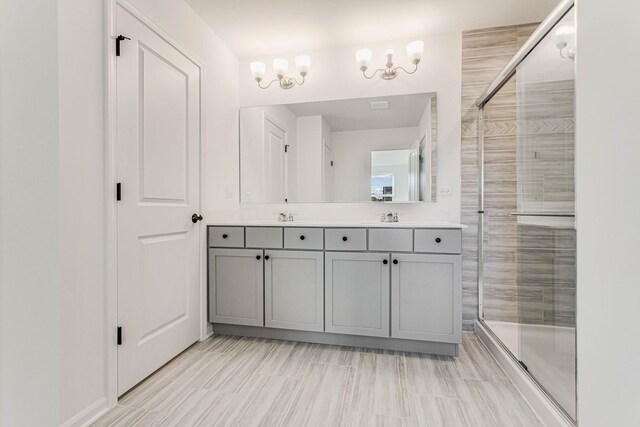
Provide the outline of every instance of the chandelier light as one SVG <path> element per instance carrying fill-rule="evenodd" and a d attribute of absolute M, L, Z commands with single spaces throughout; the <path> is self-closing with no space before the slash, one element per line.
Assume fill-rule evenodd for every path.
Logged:
<path fill-rule="evenodd" d="M 280 58 L 274 59 L 272 64 L 276 77 L 266 85 L 262 84 L 266 71 L 266 64 L 262 62 L 256 61 L 250 63 L 250 67 L 253 78 L 261 89 L 268 89 L 273 83 L 278 82 L 280 87 L 283 89 L 289 89 L 296 85 L 300 85 L 304 84 L 306 75 L 308 74 L 310 67 L 310 57 L 307 55 L 300 55 L 295 58 L 295 66 L 302 79 L 299 81 L 294 77 L 285 76 L 288 70 L 289 64 L 287 60 Z"/>
<path fill-rule="evenodd" d="M 385 68 L 376 69 L 369 77 L 366 72 L 368 70 L 372 57 L 372 50 L 367 48 L 357 50 L 355 54 L 356 61 L 365 78 L 372 79 L 375 75 L 379 73 L 381 78 L 388 80 L 394 79 L 399 73 L 399 71 L 403 71 L 408 74 L 412 74 L 416 72 L 424 51 L 424 42 L 419 40 L 407 44 L 406 51 L 409 58 L 414 65 L 414 69 L 412 71 L 408 71 L 403 67 L 398 66 L 394 67 L 393 59 L 394 55 L 394 51 L 390 48 L 385 52 L 386 60 Z"/>

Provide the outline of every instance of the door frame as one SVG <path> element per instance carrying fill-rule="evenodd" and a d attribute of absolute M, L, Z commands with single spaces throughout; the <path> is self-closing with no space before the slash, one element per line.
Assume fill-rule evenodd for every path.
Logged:
<path fill-rule="evenodd" d="M 104 50 L 106 71 L 105 76 L 105 120 L 104 177 L 105 225 L 104 229 L 105 265 L 104 273 L 105 299 L 105 336 L 106 362 L 107 408 L 116 406 L 118 398 L 117 384 L 118 368 L 117 354 L 118 298 L 118 268 L 117 264 L 118 240 L 116 189 L 117 176 L 116 105 L 116 58 L 115 54 L 116 20 L 117 7 L 121 7 L 193 62 L 199 68 L 200 82 L 200 94 L 199 182 L 200 186 L 198 200 L 201 212 L 205 209 L 204 200 L 205 191 L 204 168 L 206 131 L 205 122 L 205 66 L 202 60 L 160 27 L 147 18 L 144 14 L 126 0 L 106 0 L 104 8 L 105 15 Z M 206 291 L 206 253 L 202 246 L 206 239 L 206 225 L 201 221 L 199 237 L 199 291 L 198 298 L 200 325 L 200 341 L 212 335 L 213 331 L 207 320 Z"/>

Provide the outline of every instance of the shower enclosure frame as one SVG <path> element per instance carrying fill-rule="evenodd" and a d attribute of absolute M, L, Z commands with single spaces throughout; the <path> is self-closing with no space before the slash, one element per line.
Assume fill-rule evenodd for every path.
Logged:
<path fill-rule="evenodd" d="M 539 26 L 480 96 L 476 102 L 477 112 L 478 158 L 478 232 L 477 251 L 478 269 L 477 273 L 478 281 L 478 321 L 493 339 L 512 360 L 520 371 L 539 392 L 548 399 L 565 421 L 571 425 L 576 425 L 578 420 L 574 421 L 556 400 L 527 370 L 484 320 L 484 240 L 485 188 L 484 183 L 485 177 L 484 120 L 484 107 L 516 73 L 516 69 L 525 59 L 564 17 L 574 6 L 576 0 L 562 0 L 550 14 Z M 557 216 L 574 216 L 558 214 Z"/>

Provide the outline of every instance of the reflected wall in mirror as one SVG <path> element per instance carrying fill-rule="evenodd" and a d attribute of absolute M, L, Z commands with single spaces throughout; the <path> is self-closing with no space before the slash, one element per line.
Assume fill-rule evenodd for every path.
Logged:
<path fill-rule="evenodd" d="M 437 98 L 435 93 L 416 94 L 243 108 L 240 115 L 241 203 L 322 202 L 436 202 L 437 174 Z"/>

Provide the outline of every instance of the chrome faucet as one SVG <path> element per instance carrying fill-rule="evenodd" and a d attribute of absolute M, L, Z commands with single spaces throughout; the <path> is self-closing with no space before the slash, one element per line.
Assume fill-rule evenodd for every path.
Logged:
<path fill-rule="evenodd" d="M 394 213 L 391 211 L 387 212 L 389 213 L 383 213 L 382 212 L 380 221 L 386 223 L 399 222 L 398 216 L 398 212 Z"/>
<path fill-rule="evenodd" d="M 386 215 L 386 221 L 384 222 L 393 222 L 393 214 L 390 210 Z"/>
<path fill-rule="evenodd" d="M 294 220 L 294 218 L 293 213 L 292 213 L 288 211 L 283 211 L 285 212 L 280 212 L 279 215 L 278 221 L 281 222 L 293 222 Z"/>

